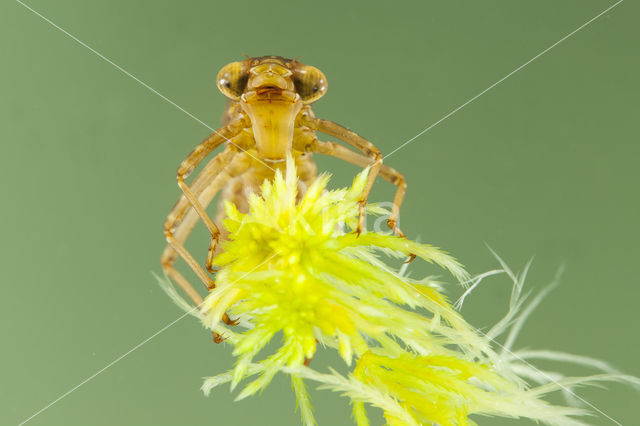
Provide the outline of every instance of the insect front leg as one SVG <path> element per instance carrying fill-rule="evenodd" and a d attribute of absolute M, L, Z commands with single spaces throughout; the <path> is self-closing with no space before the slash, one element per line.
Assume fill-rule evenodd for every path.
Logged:
<path fill-rule="evenodd" d="M 203 299 L 191 285 L 186 278 L 175 269 L 174 264 L 178 255 L 182 257 L 203 282 L 208 289 L 214 288 L 216 283 L 212 280 L 184 246 L 185 241 L 192 231 L 200 217 L 183 194 L 166 219 L 164 228 L 168 245 L 160 258 L 164 272 L 181 287 L 198 306 L 202 303 Z M 222 171 L 235 159 L 243 154 L 237 155 L 234 149 L 228 148 L 212 159 L 198 175 L 190 188 L 201 204 L 206 208 L 219 190 L 223 187 L 230 176 Z M 230 325 L 237 324 L 225 313 L 222 318 L 224 322 Z"/>
<path fill-rule="evenodd" d="M 199 219 L 198 215 L 183 194 L 169 215 L 165 223 L 165 234 L 169 234 L 167 239 L 169 243 L 160 259 L 166 274 L 183 288 L 197 305 L 202 304 L 202 298 L 181 274 L 175 269 L 174 264 L 178 254 L 190 265 L 197 264 L 194 270 L 200 277 L 203 273 L 208 281 L 203 281 L 208 289 L 215 288 L 215 283 L 203 272 L 201 267 L 184 247 L 184 243 Z M 223 187 L 230 178 L 247 170 L 250 165 L 249 157 L 243 153 L 237 154 L 233 148 L 228 148 L 213 159 L 209 163 L 196 178 L 190 189 L 194 192 L 202 206 L 206 208 L 219 190 Z M 227 325 L 236 325 L 237 321 L 233 320 L 225 313 L 222 318 Z M 218 342 L 225 340 L 214 332 L 214 341 Z"/>
<path fill-rule="evenodd" d="M 220 231 L 213 221 L 208 215 L 203 207 L 191 189 L 186 183 L 185 180 L 189 175 L 199 164 L 207 156 L 226 141 L 231 141 L 231 138 L 239 135 L 242 130 L 251 124 L 243 116 L 228 124 L 218 131 L 214 132 L 195 148 L 181 164 L 177 172 L 177 182 L 184 195 L 198 214 L 204 223 L 212 237 L 217 241 L 219 239 Z M 239 145 L 232 142 L 235 146 Z"/>
<path fill-rule="evenodd" d="M 339 139 L 355 148 L 364 154 L 369 160 L 370 170 L 367 183 L 359 201 L 359 219 L 356 231 L 359 235 L 364 227 L 366 202 L 376 177 L 382 167 L 382 155 L 379 149 L 369 141 L 359 135 L 336 123 L 328 120 L 318 119 L 308 114 L 303 114 L 301 120 L 303 125 Z"/>
<path fill-rule="evenodd" d="M 178 255 L 184 259 L 198 276 L 208 289 L 214 288 L 215 284 L 202 267 L 184 247 L 184 243 L 201 216 L 195 208 L 193 201 L 195 199 L 202 212 L 230 177 L 229 173 L 225 173 L 225 169 L 229 168 L 232 174 L 243 172 L 241 164 L 245 165 L 245 171 L 249 164 L 246 154 L 238 154 L 235 148 L 246 144 L 246 135 L 242 134 L 231 138 L 231 146 L 227 147 L 224 151 L 212 159 L 198 175 L 190 187 L 185 184 L 187 191 L 180 198 L 166 219 L 164 228 L 168 245 L 160 259 L 165 273 L 181 287 L 198 306 L 202 303 L 202 298 L 186 279 L 173 266 Z M 196 159 L 190 170 L 183 174 L 182 183 L 185 177 L 206 155 L 205 151 L 212 152 L 220 143 L 214 146 L 205 146 L 205 150 L 195 149 L 187 159 Z M 225 313 L 222 319 L 226 324 L 233 325 L 237 324 Z M 208 137 L 199 147 L 209 143 L 212 137 Z M 212 239 L 217 239 L 217 235 L 212 233 Z M 181 166 L 181 170 L 185 166 L 186 159 Z"/>
<path fill-rule="evenodd" d="M 383 165 L 380 169 L 379 175 L 386 180 L 397 187 L 391 210 L 391 214 L 387 220 L 388 227 L 397 235 L 401 237 L 406 237 L 398 226 L 398 222 L 401 205 L 405 196 L 407 187 L 406 180 L 402 174 L 389 166 Z M 331 156 L 361 167 L 366 167 L 369 163 L 369 158 L 337 143 L 333 142 L 326 142 L 316 141 L 310 147 L 311 150 L 318 153 Z"/>

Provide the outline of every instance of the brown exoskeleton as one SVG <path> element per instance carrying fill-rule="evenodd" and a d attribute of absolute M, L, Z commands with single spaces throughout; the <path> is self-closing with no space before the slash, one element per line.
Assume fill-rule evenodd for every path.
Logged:
<path fill-rule="evenodd" d="M 397 226 L 400 206 L 406 191 L 405 178 L 392 168 L 383 165 L 381 151 L 367 140 L 342 126 L 331 121 L 315 118 L 311 104 L 324 95 L 327 89 L 327 82 L 323 73 L 317 68 L 277 56 L 264 56 L 231 63 L 222 68 L 217 77 L 218 88 L 229 100 L 223 116 L 223 127 L 214 132 L 195 148 L 181 164 L 177 172 L 177 180 L 183 194 L 167 217 L 164 228 L 168 244 L 161 257 L 162 266 L 166 274 L 180 286 L 197 305 L 202 304 L 202 297 L 173 266 L 178 256 L 182 257 L 209 289 L 216 286 L 207 271 L 213 274 L 212 262 L 218 242 L 224 236 L 205 210 L 218 191 L 222 190 L 221 203 L 227 200 L 232 201 L 242 213 L 248 210 L 248 194 L 259 191 L 259 185 L 266 179 L 273 179 L 276 170 L 285 168 L 285 158 L 291 154 L 297 167 L 301 194 L 316 176 L 316 166 L 312 159 L 312 153 L 327 154 L 362 167 L 371 166 L 367 185 L 361 196 L 357 233 L 364 227 L 366 201 L 377 174 L 397 186 L 388 226 L 399 236 L 404 236 Z M 211 242 L 204 269 L 183 245 L 199 218 L 203 221 L 211 235 Z M 185 180 L 194 169 L 220 145 L 226 145 L 220 153 L 210 160 L 189 186 Z M 316 131 L 338 138 L 355 150 L 334 142 L 318 141 Z M 224 209 L 219 209 L 216 218 L 218 224 L 223 219 Z M 235 324 L 226 315 L 225 322 Z"/>

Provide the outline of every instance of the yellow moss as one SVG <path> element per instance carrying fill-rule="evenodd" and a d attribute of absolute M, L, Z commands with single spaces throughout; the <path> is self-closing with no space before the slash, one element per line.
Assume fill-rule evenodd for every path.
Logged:
<path fill-rule="evenodd" d="M 349 189 L 326 191 L 328 176 L 318 177 L 298 203 L 296 175 L 293 164 L 289 164 L 286 176 L 277 174 L 273 182 L 264 181 L 260 196 L 255 195 L 250 198 L 250 213 L 242 214 L 231 204 L 226 205 L 227 219 L 223 222 L 231 235 L 214 263 L 221 268 L 216 278 L 216 289 L 207 296 L 202 310 L 206 325 L 214 329 L 225 311 L 251 322 L 256 328 L 234 335 L 235 352 L 241 369 L 251 362 L 270 339 L 280 331 L 284 334 L 284 342 L 276 352 L 262 361 L 273 369 L 301 364 L 316 353 L 316 339 L 337 349 L 347 363 L 366 352 L 372 346 L 385 346 L 390 335 L 409 346 L 424 346 L 433 341 L 431 330 L 444 331 L 444 336 L 468 332 L 467 327 L 459 330 L 451 324 L 460 323 L 456 313 L 435 290 L 427 287 L 418 288 L 391 271 L 379 268 L 364 260 L 380 250 L 392 251 L 402 256 L 416 253 L 419 257 L 447 268 L 457 277 L 466 278 L 465 273 L 459 263 L 437 248 L 393 236 L 365 232 L 359 236 L 341 231 L 341 223 L 352 229 L 357 224 L 358 200 L 367 182 L 367 170 L 358 175 Z M 434 321 L 405 309 L 409 307 L 428 309 L 450 322 Z M 241 370 L 236 372 L 237 381 L 243 375 Z M 260 389 L 251 384 L 253 391 Z"/>
<path fill-rule="evenodd" d="M 475 414 L 531 418 L 548 424 L 573 426 L 581 424 L 570 416 L 585 414 L 583 410 L 551 405 L 540 399 L 543 394 L 562 387 L 547 385 L 529 390 L 518 376 L 490 346 L 489 342 L 464 321 L 435 286 L 406 279 L 379 259 L 380 253 L 398 257 L 411 254 L 447 269 L 460 281 L 468 278 L 462 266 L 452 257 L 435 247 L 390 235 L 365 232 L 358 236 L 352 232 L 357 223 L 358 201 L 366 183 L 367 171 L 359 174 L 349 189 L 327 191 L 328 175 L 320 176 L 298 201 L 296 174 L 290 159 L 285 175 L 277 174 L 273 182 L 264 181 L 260 196 L 251 196 L 249 214 L 240 213 L 232 204 L 227 204 L 224 226 L 231 232 L 223 252 L 214 261 L 221 268 L 216 277 L 216 288 L 206 298 L 201 311 L 205 325 L 216 330 L 225 310 L 253 327 L 231 333 L 229 341 L 238 360 L 232 372 L 207 379 L 203 388 L 207 391 L 223 382 L 230 382 L 233 388 L 245 377 L 259 375 L 239 393 L 238 400 L 264 389 L 277 372 L 284 371 L 292 375 L 292 382 L 305 425 L 315 425 L 303 378 L 315 380 L 352 398 L 354 418 L 359 426 L 369 425 L 364 403 L 382 408 L 388 425 L 438 424 L 444 426 L 474 425 L 467 415 Z M 355 359 L 356 365 L 351 376 L 345 377 L 336 372 L 321 374 L 303 365 L 316 353 L 318 342 L 336 350 L 348 366 Z M 281 344 L 268 356 L 260 352 L 278 334 L 282 334 Z M 369 211 L 382 212 L 372 205 Z"/>

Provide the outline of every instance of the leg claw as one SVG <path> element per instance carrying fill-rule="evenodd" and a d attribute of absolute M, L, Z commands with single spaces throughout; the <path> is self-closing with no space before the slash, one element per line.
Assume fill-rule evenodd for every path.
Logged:
<path fill-rule="evenodd" d="M 218 344 L 221 343 L 227 339 L 228 338 L 215 332 L 213 332 L 213 339 L 214 343 Z"/>
<path fill-rule="evenodd" d="M 211 291 L 216 288 L 215 281 L 211 280 L 210 281 L 207 285 L 207 289 L 210 291 Z"/>
<path fill-rule="evenodd" d="M 397 225 L 396 220 L 392 218 L 390 218 L 386 221 L 388 226 L 392 231 L 395 235 L 401 238 L 406 238 L 406 236 L 400 229 Z M 416 255 L 412 253 L 409 254 L 409 259 L 403 263 L 407 264 L 410 263 L 416 258 Z"/>
<path fill-rule="evenodd" d="M 239 318 L 237 318 L 233 320 L 231 320 L 229 316 L 225 313 L 222 318 L 224 323 L 230 326 L 235 326 L 239 324 Z"/>

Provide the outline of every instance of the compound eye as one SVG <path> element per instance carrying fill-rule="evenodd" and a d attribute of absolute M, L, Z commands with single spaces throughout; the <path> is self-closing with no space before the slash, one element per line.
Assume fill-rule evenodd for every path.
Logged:
<path fill-rule="evenodd" d="M 297 63 L 295 67 L 293 74 L 294 85 L 304 104 L 308 104 L 314 102 L 324 95 L 327 89 L 327 83 L 326 78 L 320 70 L 312 66 L 305 65 Z"/>
<path fill-rule="evenodd" d="M 246 60 L 241 62 L 233 62 L 223 67 L 219 72 L 217 76 L 217 85 L 220 91 L 228 98 L 234 100 L 238 100 L 243 93 L 246 87 L 249 75 L 248 71 L 249 67 Z"/>

